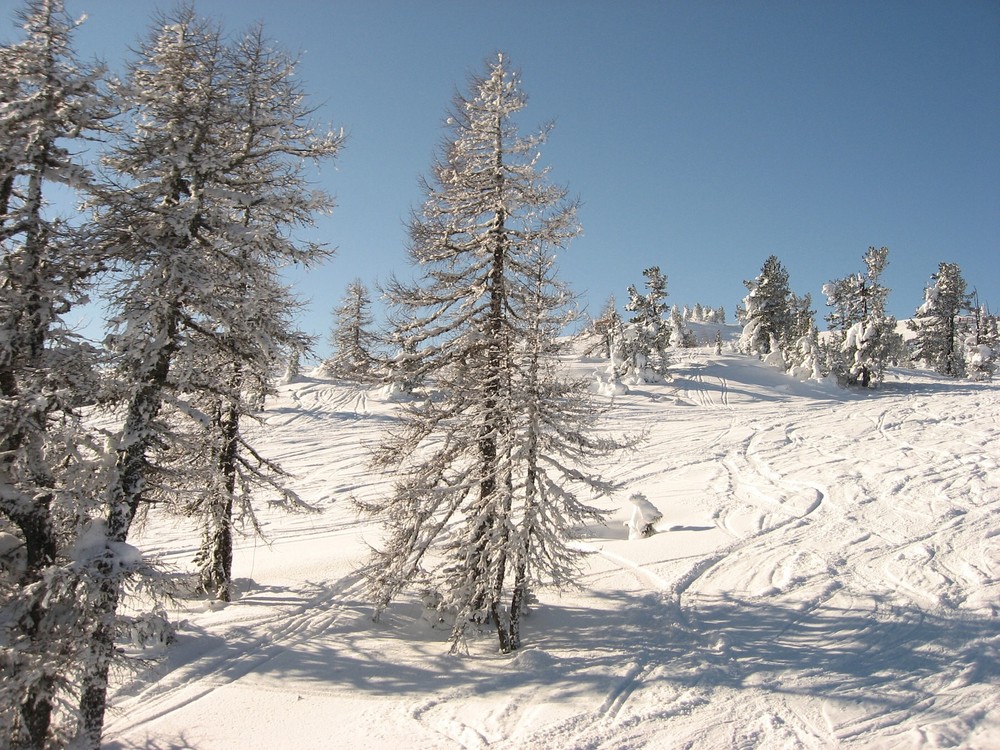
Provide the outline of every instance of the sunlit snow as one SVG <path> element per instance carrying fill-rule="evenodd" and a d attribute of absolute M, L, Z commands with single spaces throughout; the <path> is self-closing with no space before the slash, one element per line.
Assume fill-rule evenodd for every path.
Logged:
<path fill-rule="evenodd" d="M 426 620 L 416 590 L 372 624 L 358 569 L 379 528 L 356 514 L 347 498 L 373 496 L 388 485 L 366 467 L 367 452 L 394 418 L 394 403 L 314 377 L 290 384 L 267 407 L 264 444 L 297 477 L 294 487 L 320 514 L 263 514 L 270 544 L 244 539 L 236 554 L 237 601 L 227 606 L 189 601 L 164 662 L 117 685 L 105 735 L 109 747 L 279 748 L 887 748 L 1000 747 L 1000 385 L 945 379 L 923 371 L 891 370 L 876 391 L 844 391 L 829 383 L 799 382 L 750 358 L 703 348 L 675 353 L 671 383 L 632 386 L 603 400 L 611 406 L 604 424 L 614 433 L 648 431 L 647 443 L 605 472 L 626 483 L 606 525 L 585 529 L 580 543 L 591 552 L 577 592 L 537 591 L 539 602 L 524 622 L 524 649 L 509 656 L 498 655 L 492 630 L 473 642 L 470 657 L 447 656 L 446 633 Z M 133 543 L 179 568 L 190 564 L 197 536 L 180 523 L 158 521 Z M 637 491 L 664 514 L 651 536 L 629 540 L 626 526 Z M 572 361 L 581 375 L 601 369 L 599 361 Z"/>

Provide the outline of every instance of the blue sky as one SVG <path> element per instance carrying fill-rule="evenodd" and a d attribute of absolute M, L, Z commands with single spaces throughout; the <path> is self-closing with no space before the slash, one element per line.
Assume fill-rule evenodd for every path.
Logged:
<path fill-rule="evenodd" d="M 307 331 L 326 337 L 332 308 L 354 277 L 372 286 L 392 272 L 407 276 L 405 219 L 422 202 L 417 177 L 427 174 L 453 93 L 497 50 L 504 50 L 521 73 L 530 102 L 521 119 L 527 127 L 556 122 L 543 156 L 554 180 L 580 199 L 583 233 L 561 259 L 562 274 L 596 315 L 611 293 L 622 303 L 629 284 L 642 282 L 641 269 L 656 264 L 668 275 L 671 303 L 734 307 L 768 255 L 775 254 L 789 270 L 792 290 L 812 293 L 819 320 L 825 313 L 822 283 L 858 270 L 868 245 L 889 246 L 890 312 L 906 318 L 922 300 L 922 290 L 941 261 L 956 262 L 994 311 L 1000 308 L 1000 6 L 996 0 L 850 2 L 598 2 L 594 0 L 430 0 L 200 0 L 195 8 L 236 33 L 258 19 L 280 46 L 303 55 L 299 74 L 318 109 L 317 119 L 345 129 L 350 137 L 340 158 L 317 178 L 337 198 L 338 208 L 319 224 L 318 235 L 339 249 L 329 265 L 293 277 L 302 294 L 312 300 L 301 322 Z M 71 14 L 89 14 L 76 39 L 79 51 L 118 67 L 161 3 L 117 0 L 65 0 Z M 19 3 L 3 0 L 7 18 Z M 9 20 L 2 39 L 14 34 Z"/>

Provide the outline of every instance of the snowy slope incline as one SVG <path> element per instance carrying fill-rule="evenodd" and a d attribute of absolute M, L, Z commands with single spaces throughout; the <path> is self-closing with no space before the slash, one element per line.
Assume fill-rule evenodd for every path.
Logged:
<path fill-rule="evenodd" d="M 296 475 L 296 488 L 319 513 L 263 514 L 270 544 L 244 540 L 235 562 L 241 597 L 226 608 L 190 601 L 175 643 L 152 673 L 121 682 L 108 725 L 109 747 L 512 748 L 889 748 L 1000 748 L 1000 387 L 949 381 L 918 371 L 894 371 L 876 393 L 845 392 L 826 384 L 797 382 L 752 360 L 705 349 L 679 357 L 670 383 L 637 387 L 608 401 L 607 430 L 617 433 L 647 431 L 645 446 L 603 472 L 626 483 L 621 497 L 608 500 L 609 523 L 582 531 L 581 546 L 592 552 L 577 592 L 538 591 L 540 602 L 525 620 L 525 649 L 507 658 L 496 654 L 493 633 L 485 632 L 470 659 L 446 656 L 445 632 L 431 627 L 414 595 L 397 603 L 374 625 L 356 573 L 379 528 L 355 513 L 347 498 L 385 492 L 391 478 L 374 476 L 365 468 L 368 451 L 394 419 L 394 406 L 377 395 L 313 378 L 286 387 L 268 409 L 264 435 L 270 453 Z M 183 568 L 192 554 L 191 529 L 164 520 L 152 524 L 138 544 Z M 627 539 L 632 492 L 642 492 L 664 515 L 652 537 Z M 580 374 L 600 368 L 600 362 L 574 361 Z"/>

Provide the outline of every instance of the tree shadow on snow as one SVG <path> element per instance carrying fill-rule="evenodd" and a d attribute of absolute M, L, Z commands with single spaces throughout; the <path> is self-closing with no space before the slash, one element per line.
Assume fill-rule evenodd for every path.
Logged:
<path fill-rule="evenodd" d="M 417 605 L 395 605 L 378 625 L 371 623 L 366 602 L 341 602 L 352 614 L 318 636 L 280 645 L 263 658 L 246 660 L 243 669 L 281 681 L 325 683 L 376 695 L 426 695 L 460 689 L 463 694 L 490 694 L 525 686 L 543 686 L 552 698 L 618 690 L 624 675 L 642 664 L 642 686 L 660 682 L 680 688 L 749 687 L 821 698 L 858 698 L 890 707 L 912 705 L 931 694 L 934 685 L 989 683 L 1000 677 L 1000 637 L 994 620 L 954 614 L 934 614 L 897 607 L 885 612 L 820 606 L 807 610 L 759 599 L 687 597 L 682 611 L 663 594 L 591 593 L 600 605 L 544 604 L 525 618 L 523 650 L 503 657 L 494 652 L 495 634 L 487 627 L 472 645 L 473 658 L 458 658 L 447 655 L 447 630 L 433 630 L 420 617 Z"/>
<path fill-rule="evenodd" d="M 854 610 L 822 605 L 803 611 L 802 605 L 788 606 L 762 599 L 742 600 L 725 597 L 686 597 L 683 611 L 658 594 L 635 598 L 623 593 L 601 596 L 612 601 L 597 609 L 553 605 L 544 616 L 544 630 L 529 632 L 528 638 L 551 652 L 582 651 L 577 669 L 605 659 L 621 662 L 623 656 L 662 668 L 652 673 L 656 679 L 687 687 L 723 685 L 735 688 L 750 686 L 815 697 L 861 697 L 870 702 L 911 704 L 929 695 L 932 685 L 990 684 L 1000 677 L 1000 635 L 995 620 L 956 613 L 928 613 L 918 609 L 894 607 L 887 611 Z"/>

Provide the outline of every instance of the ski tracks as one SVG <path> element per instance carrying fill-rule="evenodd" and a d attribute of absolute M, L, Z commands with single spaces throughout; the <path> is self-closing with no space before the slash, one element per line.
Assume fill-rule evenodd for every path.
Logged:
<path fill-rule="evenodd" d="M 311 584 L 312 591 L 283 591 L 252 594 L 237 602 L 227 605 L 226 610 L 246 609 L 246 618 L 234 618 L 232 626 L 220 635 L 209 636 L 194 624 L 181 629 L 180 640 L 173 648 L 187 653 L 178 658 L 186 660 L 176 669 L 167 669 L 152 684 L 145 674 L 133 686 L 125 685 L 117 691 L 106 730 L 107 739 L 128 735 L 135 736 L 142 726 L 203 698 L 217 688 L 234 683 L 261 669 L 269 662 L 286 652 L 330 632 L 343 619 L 359 615 L 354 599 L 364 585 L 361 577 L 353 574 L 331 585 Z M 265 606 L 269 609 L 263 616 L 251 611 L 256 606 Z M 190 659 L 191 650 L 197 653 L 196 658 Z M 201 638 L 208 643 L 207 647 L 198 642 Z"/>

